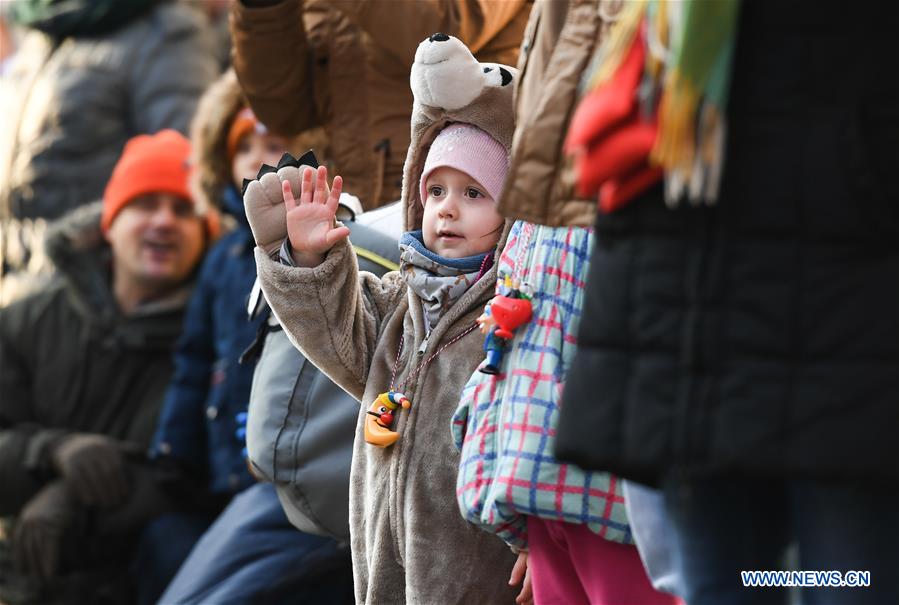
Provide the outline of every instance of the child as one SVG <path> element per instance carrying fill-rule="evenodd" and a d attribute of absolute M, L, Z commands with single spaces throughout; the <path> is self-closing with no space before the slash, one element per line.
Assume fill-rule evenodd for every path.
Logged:
<path fill-rule="evenodd" d="M 401 240 L 401 270 L 379 278 L 358 272 L 345 227 L 334 225 L 334 212 L 342 183 L 337 176 L 328 195 L 324 168 L 315 173 L 286 167 L 249 185 L 244 200 L 258 246 L 256 259 L 263 292 L 288 335 L 313 362 L 363 404 L 358 420 L 351 478 L 350 519 L 356 598 L 359 603 L 512 603 L 515 593 L 506 584 L 515 556 L 499 541 L 465 523 L 455 510 L 453 486 L 459 463 L 447 429 L 461 388 L 482 357 L 482 339 L 474 323 L 492 293 L 496 275 L 491 260 L 505 224 L 494 204 L 502 189 L 513 128 L 512 93 L 515 69 L 478 63 L 459 40 L 437 33 L 419 46 L 412 74 L 414 100 L 411 144 L 404 171 L 403 196 L 408 231 Z"/>
<path fill-rule="evenodd" d="M 648 581 L 632 537 L 625 510 L 621 480 L 605 472 L 585 472 L 575 466 L 559 463 L 553 456 L 554 438 L 566 368 L 576 349 L 574 335 L 581 319 L 585 283 L 593 241 L 592 228 L 553 228 L 517 221 L 513 226 L 498 265 L 499 274 L 531 295 L 532 319 L 516 329 L 493 376 L 484 366 L 473 374 L 463 390 L 460 406 L 453 418 L 453 432 L 462 456 L 456 491 L 462 516 L 521 550 L 515 577 L 528 565 L 535 603 L 675 603 L 674 597 L 656 592 Z"/>
<path fill-rule="evenodd" d="M 283 154 L 323 142 L 320 135 L 308 131 L 292 141 L 268 131 L 247 106 L 234 73 L 229 71 L 203 95 L 191 128 L 194 145 L 192 185 L 200 206 L 221 207 L 234 227 L 211 248 L 202 265 L 175 356 L 175 372 L 162 409 L 151 453 L 158 466 L 176 469 L 178 480 L 199 486 L 198 503 L 181 497 L 175 504 L 177 511 L 156 520 L 145 532 L 142 547 L 145 588 L 140 602 L 155 602 L 193 546 L 221 508 L 234 494 L 256 491 L 272 505 L 268 508 L 258 501 L 255 510 L 271 510 L 267 526 L 282 528 L 281 533 L 271 532 L 261 546 L 270 552 L 273 543 L 281 544 L 285 568 L 299 565 L 301 534 L 293 530 L 279 506 L 272 486 L 257 486 L 246 465 L 242 442 L 235 434 L 238 414 L 247 410 L 254 365 L 238 363 L 243 351 L 253 342 L 259 325 L 247 320 L 246 302 L 256 277 L 252 235 L 247 222 L 240 191 L 244 180 L 255 178 L 263 164 L 277 165 Z M 239 566 L 220 555 L 210 563 L 186 565 L 189 584 L 179 583 L 180 591 L 169 591 L 165 602 L 178 602 L 190 590 L 201 591 L 235 573 Z M 246 537 L 240 554 L 252 560 L 260 545 Z M 261 584 L 273 584 L 267 575 Z M 255 586 L 244 580 L 243 586 Z"/>
<path fill-rule="evenodd" d="M 262 163 L 276 164 L 287 149 L 287 141 L 266 131 L 246 106 L 233 72 L 229 72 L 208 90 L 202 99 L 192 127 L 194 146 L 192 184 L 200 204 L 221 208 L 235 226 L 212 247 L 202 265 L 185 321 L 185 328 L 175 356 L 176 371 L 162 411 L 154 440 L 153 453 L 158 458 L 167 457 L 207 480 L 209 491 L 228 497 L 254 483 L 241 454 L 241 446 L 234 437 L 236 413 L 246 410 L 253 368 L 237 364 L 240 354 L 254 339 L 257 328 L 246 320 L 246 300 L 255 279 L 255 264 L 252 258 L 252 237 L 243 210 L 240 188 L 244 178 L 254 179 Z"/>

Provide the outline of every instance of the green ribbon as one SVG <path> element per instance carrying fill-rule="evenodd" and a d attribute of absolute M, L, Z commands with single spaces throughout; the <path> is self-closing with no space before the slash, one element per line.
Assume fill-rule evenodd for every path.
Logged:
<path fill-rule="evenodd" d="M 694 90 L 723 111 L 727 101 L 733 52 L 740 4 L 740 0 L 688 0 L 683 3 L 683 26 L 680 31 L 678 40 L 674 47 L 673 70 Z"/>

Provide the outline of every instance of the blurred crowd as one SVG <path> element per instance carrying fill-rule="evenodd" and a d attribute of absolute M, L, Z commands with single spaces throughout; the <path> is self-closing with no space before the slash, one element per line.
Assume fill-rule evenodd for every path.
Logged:
<path fill-rule="evenodd" d="M 832 1 L 633 0 L 3 0 L 0 14 L 0 604 L 370 603 L 667 604 L 899 603 L 899 186 L 899 4 L 874 0 L 852 10 Z M 868 586 L 746 586 L 741 571 L 869 571 Z"/>

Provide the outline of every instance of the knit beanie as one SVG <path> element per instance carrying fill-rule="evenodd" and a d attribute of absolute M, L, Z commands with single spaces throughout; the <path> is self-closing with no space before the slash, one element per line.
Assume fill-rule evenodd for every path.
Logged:
<path fill-rule="evenodd" d="M 190 164 L 191 146 L 189 141 L 176 130 L 166 129 L 152 135 L 139 135 L 128 141 L 120 158 L 114 168 L 104 193 L 101 226 L 103 233 L 107 232 L 118 213 L 137 197 L 151 193 L 169 193 L 194 202 L 187 182 L 191 169 Z M 219 227 L 217 213 L 209 212 L 206 217 L 208 231 L 212 237 L 218 235 Z"/>
<path fill-rule="evenodd" d="M 502 191 L 509 164 L 507 149 L 483 130 L 470 124 L 454 123 L 443 129 L 436 137 L 429 149 L 420 181 L 420 198 L 423 205 L 427 197 L 426 181 L 429 175 L 439 167 L 450 167 L 467 174 L 483 186 L 494 200 L 498 201 Z"/>
<path fill-rule="evenodd" d="M 259 134 L 267 134 L 267 128 L 256 117 L 252 110 L 248 107 L 245 107 L 236 114 L 228 132 L 226 143 L 229 164 L 232 162 L 236 154 L 239 143 L 244 136 L 252 132 Z"/>

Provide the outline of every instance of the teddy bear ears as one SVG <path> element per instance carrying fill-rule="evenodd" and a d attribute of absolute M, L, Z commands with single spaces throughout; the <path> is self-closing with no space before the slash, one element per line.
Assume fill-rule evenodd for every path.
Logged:
<path fill-rule="evenodd" d="M 410 77 L 410 84 L 416 102 L 433 107 L 438 107 L 448 111 L 454 111 L 468 106 L 482 95 L 485 90 L 502 88 L 513 84 L 519 73 L 515 68 L 493 63 L 479 63 L 465 45 L 457 38 L 441 33 L 436 33 L 420 43 L 416 51 Z"/>

